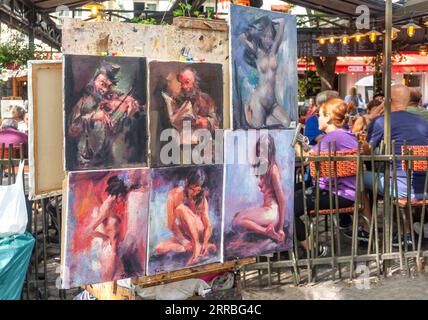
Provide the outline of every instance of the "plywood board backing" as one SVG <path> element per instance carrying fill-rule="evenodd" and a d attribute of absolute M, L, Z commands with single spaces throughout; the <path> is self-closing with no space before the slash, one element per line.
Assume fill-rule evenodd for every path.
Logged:
<path fill-rule="evenodd" d="M 169 60 L 179 60 L 183 49 L 196 61 L 216 62 L 223 64 L 224 112 L 224 127 L 229 128 L 230 121 L 229 116 L 230 105 L 229 96 L 229 46 L 228 33 L 223 31 L 212 31 L 196 29 L 190 29 L 169 25 L 162 26 L 158 25 L 146 25 L 108 21 L 92 22 L 73 19 L 65 19 L 63 27 L 62 45 L 64 54 L 99 55 L 104 51 L 116 52 L 128 56 L 142 56 L 150 59 Z"/>

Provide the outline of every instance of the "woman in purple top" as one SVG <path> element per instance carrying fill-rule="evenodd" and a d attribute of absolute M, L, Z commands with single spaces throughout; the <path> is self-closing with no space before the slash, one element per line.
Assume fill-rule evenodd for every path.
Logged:
<path fill-rule="evenodd" d="M 354 135 L 349 130 L 343 129 L 347 124 L 349 117 L 349 106 L 341 99 L 330 99 L 322 105 L 320 109 L 319 120 L 319 129 L 326 133 L 319 142 L 319 144 L 313 147 L 312 151 L 318 152 L 319 147 L 321 152 L 328 151 L 329 142 L 331 146 L 331 152 L 333 152 L 333 144 L 335 141 L 336 147 L 336 151 L 353 150 L 358 148 L 358 143 Z M 336 191 L 333 182 L 332 192 L 338 195 L 339 204 L 339 208 L 344 208 L 353 206 L 355 197 L 356 177 L 353 176 L 349 177 L 341 177 L 337 178 L 337 189 Z M 299 190 L 295 194 L 294 202 L 297 239 L 299 240 L 303 248 L 308 249 L 308 244 L 305 232 L 305 226 L 300 217 L 304 214 L 303 201 L 303 191 Z M 321 210 L 330 208 L 329 195 L 329 178 L 320 178 L 319 183 L 320 188 L 319 209 Z M 306 192 L 306 202 L 308 211 L 315 209 L 315 190 L 309 189 Z M 327 253 L 327 248 L 323 245 L 319 250 L 319 255 L 324 257 Z M 300 156 L 300 148 L 296 145 L 296 153 Z M 304 152 L 304 157 L 308 154 Z"/>

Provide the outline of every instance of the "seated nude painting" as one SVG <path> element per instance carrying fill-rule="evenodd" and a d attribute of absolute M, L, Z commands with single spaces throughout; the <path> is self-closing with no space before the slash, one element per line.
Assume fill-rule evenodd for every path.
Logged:
<path fill-rule="evenodd" d="M 161 168 L 152 170 L 152 191 L 150 201 L 150 210 L 149 253 L 148 274 L 155 274 L 182 269 L 198 265 L 220 261 L 221 255 L 221 213 L 223 169 L 222 165 L 209 165 L 205 166 L 192 166 L 176 168 Z"/>
<path fill-rule="evenodd" d="M 148 224 L 148 209 L 150 174 L 150 169 L 128 169 L 124 170 L 73 172 L 69 174 L 68 183 L 68 195 L 66 219 L 66 237 L 64 249 L 63 278 L 63 287 L 68 288 L 88 284 L 106 282 L 126 278 L 144 275 L 146 263 L 146 248 Z"/>
<path fill-rule="evenodd" d="M 292 121 L 297 121 L 297 55 L 296 50 L 297 42 L 295 18 L 291 15 L 243 6 L 231 5 L 231 52 L 233 125 L 233 129 L 246 128 L 258 129 L 263 128 L 289 128 Z"/>
<path fill-rule="evenodd" d="M 225 153 L 226 165 L 224 199 L 224 259 L 229 260 L 260 255 L 292 248 L 293 238 L 293 220 L 294 168 L 294 156 L 291 144 L 293 132 L 286 130 L 279 130 L 259 131 L 251 130 L 253 134 L 249 134 L 249 131 L 226 131 L 225 138 Z M 246 159 L 245 164 L 241 159 Z"/>

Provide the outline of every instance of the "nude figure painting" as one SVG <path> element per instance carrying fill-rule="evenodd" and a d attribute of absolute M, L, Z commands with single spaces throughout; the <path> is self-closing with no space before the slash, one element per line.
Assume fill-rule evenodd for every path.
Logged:
<path fill-rule="evenodd" d="M 67 171 L 144 166 L 147 162 L 146 72 L 146 58 L 122 57 L 108 57 L 69 55 L 65 55 L 64 70 L 65 141 L 65 167 Z"/>
<path fill-rule="evenodd" d="M 223 86 L 222 65 L 211 63 L 199 63 L 168 61 L 149 61 L 149 111 L 151 163 L 151 167 L 162 167 L 174 164 L 210 164 L 214 163 L 213 157 L 207 157 L 211 162 L 188 162 L 180 161 L 180 154 L 178 154 L 178 163 L 167 163 L 161 156 L 161 149 L 168 143 L 175 143 L 178 150 L 183 150 L 183 144 L 190 144 L 192 147 L 198 143 L 199 137 L 196 132 L 199 128 L 205 130 L 209 136 L 214 138 L 215 130 L 223 128 Z M 161 141 L 160 137 L 164 129 L 174 129 L 177 134 L 173 141 Z M 183 131 L 187 125 L 189 129 L 189 139 Z"/>
<path fill-rule="evenodd" d="M 122 170 L 71 172 L 68 177 L 68 199 L 67 203 L 64 257 L 62 267 L 63 287 L 68 288 L 88 284 L 104 282 L 131 277 L 144 275 L 146 262 L 146 248 L 148 224 L 148 212 L 150 177 L 150 169 L 127 169 Z"/>
<path fill-rule="evenodd" d="M 149 255 L 148 266 L 148 274 L 150 275 L 187 268 L 198 265 L 219 262 L 221 258 L 221 218 L 223 169 L 223 165 L 208 165 L 206 166 L 189 166 L 185 167 L 152 169 L 152 189 L 150 199 Z"/>
<path fill-rule="evenodd" d="M 234 131 L 226 130 L 225 135 L 225 159 L 224 214 L 224 260 L 231 260 L 246 257 L 257 256 L 278 251 L 284 251 L 292 248 L 293 244 L 294 159 L 294 150 L 291 146 L 293 131 L 288 130 Z M 245 159 L 246 154 L 247 163 L 243 163 Z M 255 135 L 250 136 L 249 132 Z M 237 159 L 241 159 L 238 164 Z"/>
<path fill-rule="evenodd" d="M 233 129 L 264 128 L 289 128 L 291 121 L 297 121 L 298 116 L 297 101 L 297 37 L 295 17 L 287 14 L 262 10 L 255 8 L 236 5 L 231 5 L 231 11 L 230 15 L 232 88 L 233 124 Z"/>

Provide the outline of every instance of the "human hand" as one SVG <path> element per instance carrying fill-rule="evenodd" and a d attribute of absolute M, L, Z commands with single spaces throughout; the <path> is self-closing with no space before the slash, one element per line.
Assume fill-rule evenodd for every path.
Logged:
<path fill-rule="evenodd" d="M 201 255 L 203 256 L 207 256 L 209 254 L 210 250 L 213 250 L 215 253 L 217 250 L 217 246 L 215 244 L 209 243 L 204 243 L 202 248 L 202 252 Z"/>
<path fill-rule="evenodd" d="M 296 156 L 299 157 L 302 155 L 305 156 L 305 153 L 309 152 L 311 150 L 309 146 L 304 145 L 300 146 L 301 145 L 297 143 L 294 147 Z"/>
<path fill-rule="evenodd" d="M 100 121 L 104 123 L 105 123 L 111 127 L 111 121 L 109 117 L 104 111 L 100 110 L 92 114 L 91 119 L 93 121 Z"/>
<path fill-rule="evenodd" d="M 363 119 L 360 115 L 355 121 L 353 124 L 352 128 L 352 132 L 356 135 L 358 134 L 365 129 L 365 124 Z"/>
<path fill-rule="evenodd" d="M 198 117 L 195 123 L 195 125 L 199 128 L 203 128 L 207 129 L 209 126 L 209 122 L 206 118 L 202 117 Z"/>
<path fill-rule="evenodd" d="M 375 118 L 384 114 L 384 102 L 378 106 L 373 108 L 368 116 L 369 118 L 369 120 L 373 120 Z"/>
<path fill-rule="evenodd" d="M 278 231 L 277 234 L 277 241 L 279 242 L 283 242 L 285 238 L 285 233 L 282 229 Z"/>
<path fill-rule="evenodd" d="M 362 142 L 361 142 L 360 146 L 360 150 L 361 154 L 366 155 L 370 155 L 371 153 L 371 147 L 369 143 L 365 141 L 364 141 Z"/>

